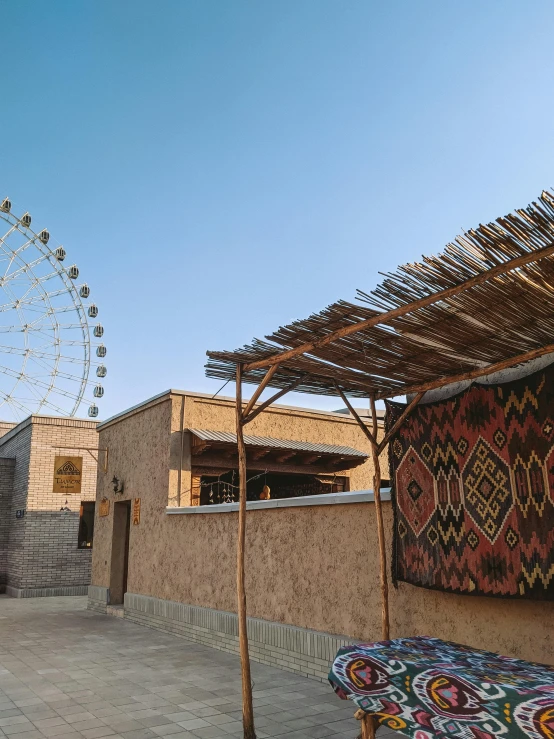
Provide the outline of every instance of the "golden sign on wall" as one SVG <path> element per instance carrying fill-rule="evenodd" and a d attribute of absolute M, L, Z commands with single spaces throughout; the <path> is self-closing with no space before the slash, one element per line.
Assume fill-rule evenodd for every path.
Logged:
<path fill-rule="evenodd" d="M 81 493 L 82 469 L 83 457 L 55 456 L 53 483 L 53 492 L 68 495 Z"/>
<path fill-rule="evenodd" d="M 132 516 L 132 521 L 133 525 L 138 525 L 140 522 L 140 515 L 141 499 L 136 497 L 133 501 Z"/>
<path fill-rule="evenodd" d="M 100 501 L 99 512 L 99 516 L 101 517 L 105 517 L 109 515 L 110 507 L 110 500 L 106 498 L 104 498 Z"/>

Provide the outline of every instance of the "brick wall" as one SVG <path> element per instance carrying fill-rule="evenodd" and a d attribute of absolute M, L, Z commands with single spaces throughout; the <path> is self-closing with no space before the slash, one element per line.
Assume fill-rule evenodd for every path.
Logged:
<path fill-rule="evenodd" d="M 24 547 L 26 518 L 16 519 L 16 510 L 26 510 L 31 444 L 31 419 L 29 418 L 5 434 L 0 441 L 0 456 L 13 458 L 15 462 L 11 500 L 11 508 L 9 514 L 9 532 L 7 562 L 6 584 L 17 588 L 21 580 L 22 552 Z"/>
<path fill-rule="evenodd" d="M 0 456 L 15 457 L 15 465 L 11 506 L 7 563 L 7 591 L 13 595 L 45 595 L 66 592 L 75 592 L 75 588 L 84 588 L 90 581 L 92 550 L 78 548 L 79 509 L 82 501 L 95 501 L 97 461 L 81 447 L 97 448 L 96 422 L 34 415 L 5 434 L 0 440 Z M 59 509 L 65 505 L 66 496 L 52 493 L 54 463 L 56 456 L 81 456 L 83 460 L 82 495 L 67 498 L 70 512 L 63 512 Z M 26 510 L 22 519 L 15 518 L 16 509 Z"/>
<path fill-rule="evenodd" d="M 18 424 L 15 423 L 0 421 L 0 438 L 4 436 L 6 434 Z"/>
<path fill-rule="evenodd" d="M 7 580 L 7 572 L 8 550 L 10 527 L 12 510 L 11 505 L 15 464 L 15 459 L 0 458 L 0 592 L 4 591 Z"/>

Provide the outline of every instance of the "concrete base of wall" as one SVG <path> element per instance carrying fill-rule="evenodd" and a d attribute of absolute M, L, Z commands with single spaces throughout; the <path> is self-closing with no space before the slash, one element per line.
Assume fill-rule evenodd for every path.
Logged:
<path fill-rule="evenodd" d="M 320 681 L 326 681 L 330 665 L 339 647 L 352 643 L 351 639 L 264 620 L 248 618 L 248 627 L 250 654 L 252 660 L 284 669 Z M 223 651 L 239 653 L 238 620 L 236 614 L 128 593 L 125 595 L 124 618 L 145 626 L 181 636 L 191 641 L 203 644 Z M 98 600 L 89 598 L 89 607 L 97 611 Z M 101 593 L 93 593 L 97 598 Z"/>
<path fill-rule="evenodd" d="M 107 611 L 107 607 L 109 603 L 109 588 L 92 585 L 88 587 L 88 603 L 87 608 L 96 612 L 105 614 Z"/>
<path fill-rule="evenodd" d="M 50 597 L 63 596 L 81 596 L 88 594 L 88 585 L 45 588 L 30 588 L 26 589 L 16 588 L 8 585 L 5 592 L 8 596 L 16 598 Z"/>

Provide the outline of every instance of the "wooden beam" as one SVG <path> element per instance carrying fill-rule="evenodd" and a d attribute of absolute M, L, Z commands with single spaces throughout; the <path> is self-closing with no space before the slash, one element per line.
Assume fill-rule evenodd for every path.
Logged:
<path fill-rule="evenodd" d="M 421 384 L 403 388 L 397 388 L 393 394 L 385 393 L 376 396 L 380 399 L 406 394 L 417 393 L 424 393 L 430 390 L 441 388 L 454 383 L 473 379 L 495 373 L 495 372 L 512 367 L 524 362 L 537 358 L 546 354 L 554 352 L 554 344 L 550 344 L 543 347 L 538 348 L 499 362 L 485 366 L 486 367 L 462 373 L 453 376 L 440 378 Z"/>
<path fill-rule="evenodd" d="M 250 451 L 250 455 L 252 460 L 257 461 L 265 457 L 269 454 L 271 450 L 269 449 L 261 449 L 263 450 L 256 451 L 254 452 Z"/>
<path fill-rule="evenodd" d="M 283 463 L 295 456 L 296 456 L 297 452 L 296 450 L 289 450 L 275 457 L 275 461 L 278 463 Z"/>
<path fill-rule="evenodd" d="M 242 706 L 244 739 L 256 739 L 254 723 L 252 686 L 247 629 L 247 610 L 245 584 L 245 549 L 246 527 L 246 501 L 247 487 L 246 450 L 243 432 L 244 423 L 242 409 L 242 380 L 243 368 L 239 363 L 236 374 L 236 426 L 239 468 L 239 505 L 237 551 L 237 588 L 238 610 L 239 648 L 241 664 L 242 690 Z"/>
<path fill-rule="evenodd" d="M 254 406 L 263 391 L 271 380 L 271 379 L 279 367 L 279 364 L 276 364 L 269 368 L 269 369 L 258 387 L 248 402 L 243 412 L 243 418 L 246 418 Z"/>
<path fill-rule="evenodd" d="M 208 449 L 210 445 L 206 442 L 200 442 L 196 444 L 194 442 L 191 448 L 191 455 L 193 456 L 197 456 L 203 454 L 204 451 Z"/>
<path fill-rule="evenodd" d="M 293 382 L 288 387 L 284 388 L 275 394 L 270 398 L 249 413 L 249 415 L 243 418 L 244 425 L 249 423 L 260 413 L 276 401 L 299 385 L 308 375 L 304 374 Z"/>
<path fill-rule="evenodd" d="M 388 311 L 380 313 L 368 319 L 340 328 L 324 337 L 262 359 L 244 365 L 244 372 L 272 366 L 281 363 L 323 347 L 335 341 L 380 324 L 385 323 L 414 311 L 447 299 L 513 270 L 554 254 L 554 244 L 538 249 L 497 265 L 458 284 Z"/>
<path fill-rule="evenodd" d="M 378 445 L 377 454 L 378 452 L 379 456 L 389 442 L 391 437 L 395 434 L 408 415 L 419 402 L 425 394 L 424 392 L 419 392 L 410 402 L 397 420 Z"/>
<path fill-rule="evenodd" d="M 376 437 L 374 437 L 351 404 L 342 390 L 335 381 L 335 386 L 343 401 L 352 415 L 353 416 L 364 433 L 369 440 L 372 446 L 377 445 Z"/>
<path fill-rule="evenodd" d="M 191 471 L 193 475 L 204 476 L 214 476 L 216 477 L 228 473 L 232 471 L 232 467 L 226 466 L 204 465 L 204 461 L 199 465 L 193 465 Z"/>
<path fill-rule="evenodd" d="M 372 451 L 372 459 L 374 467 L 374 495 L 378 537 L 380 568 L 381 600 L 382 610 L 382 639 L 387 641 L 390 637 L 389 606 L 388 597 L 387 562 L 385 535 L 380 491 L 381 481 L 381 475 L 378 445 L 373 443 L 371 447 Z M 377 420 L 377 415 L 374 396 L 370 396 L 370 401 L 372 420 L 373 434 L 376 439 L 378 427 Z"/>
<path fill-rule="evenodd" d="M 247 467 L 248 473 L 255 472 L 261 472 L 289 474 L 318 475 L 329 475 L 348 476 L 348 471 L 364 463 L 366 458 L 359 458 L 346 460 L 342 463 L 335 464 L 322 460 L 315 464 L 307 464 L 299 462 L 289 463 L 278 463 L 274 460 L 266 458 L 256 461 L 247 455 Z M 222 469 L 229 471 L 238 467 L 236 458 L 229 460 L 221 456 L 211 458 L 207 456 L 198 459 L 198 468 L 203 470 L 201 474 L 218 474 L 217 470 Z M 213 468 L 213 473 L 207 471 Z M 197 466 L 193 462 L 195 471 Z"/>
<path fill-rule="evenodd" d="M 312 464 L 322 456 L 321 454 L 308 454 L 303 456 L 302 456 L 299 461 L 303 464 L 307 464 L 308 465 Z"/>

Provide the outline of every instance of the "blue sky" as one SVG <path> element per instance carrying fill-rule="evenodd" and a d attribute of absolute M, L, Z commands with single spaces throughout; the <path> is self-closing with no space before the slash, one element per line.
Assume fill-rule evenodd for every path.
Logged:
<path fill-rule="evenodd" d="M 107 375 L 100 416 L 106 417 L 170 387 L 215 392 L 220 385 L 204 377 L 205 350 L 233 348 L 340 298 L 353 299 L 357 286 L 368 291 L 378 282 L 378 272 L 438 250 L 460 231 L 524 205 L 553 183 L 554 4 L 550 2 L 466 1 L 248 0 L 0 0 L 3 81 L 0 160 L 0 196 L 9 195 L 19 211 L 30 210 L 36 227 L 44 225 L 65 248 L 92 289 L 105 329 Z M 289 403 L 337 408 L 337 399 L 290 395 Z"/>

